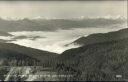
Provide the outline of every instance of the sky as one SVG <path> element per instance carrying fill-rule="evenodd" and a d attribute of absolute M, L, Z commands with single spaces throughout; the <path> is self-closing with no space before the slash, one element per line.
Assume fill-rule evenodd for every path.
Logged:
<path fill-rule="evenodd" d="M 63 1 L 0 1 L 0 17 L 5 18 L 41 18 L 39 17 L 46 18 L 67 18 L 84 17 L 89 17 L 106 16 L 117 16 L 121 15 L 122 16 L 126 16 L 127 14 L 127 5 L 126 1 L 94 1 L 67 1 L 69 2 Z"/>

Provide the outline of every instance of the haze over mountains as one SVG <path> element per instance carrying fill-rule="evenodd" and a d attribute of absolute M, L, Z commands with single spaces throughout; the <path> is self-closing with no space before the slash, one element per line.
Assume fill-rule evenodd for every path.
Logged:
<path fill-rule="evenodd" d="M 127 19 L 119 18 L 114 19 L 112 18 L 109 19 L 105 18 L 88 18 L 77 20 L 79 19 L 50 19 L 52 20 L 41 19 L 33 20 L 25 18 L 26 19 L 18 20 L 8 20 L 0 19 L 0 27 L 1 31 L 8 32 L 23 31 L 55 31 L 59 29 L 67 29 L 80 28 L 95 27 L 110 26 L 110 25 L 121 24 L 125 22 L 126 20 Z"/>

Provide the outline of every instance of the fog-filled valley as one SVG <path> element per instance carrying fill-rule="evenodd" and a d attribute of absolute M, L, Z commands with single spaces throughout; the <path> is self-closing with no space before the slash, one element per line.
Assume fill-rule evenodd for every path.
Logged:
<path fill-rule="evenodd" d="M 50 20 L 42 19 L 36 19 L 30 20 L 31 19 L 16 20 L 18 21 L 11 20 L 7 20 L 1 19 L 1 23 L 0 30 L 1 28 L 0 37 L 3 41 L 4 40 L 9 43 L 13 43 L 18 44 L 24 46 L 30 47 L 42 50 L 44 50 L 56 53 L 61 53 L 66 50 L 71 48 L 75 48 L 80 46 L 81 45 L 77 45 L 71 44 L 73 45 L 65 46 L 65 45 L 70 43 L 82 36 L 88 36 L 89 34 L 98 33 L 106 33 L 111 31 L 115 31 L 127 27 L 126 20 L 126 18 L 119 17 L 115 19 L 113 18 L 93 18 L 75 19 L 54 19 Z M 4 25 L 8 25 L 9 26 L 4 26 Z M 3 23 L 3 27 L 2 25 Z"/>
<path fill-rule="evenodd" d="M 128 37 L 128 27 L 127 22 L 128 24 L 127 13 L 127 6 L 126 1 L 113 1 L 108 1 L 61 1 L 16 1 L 11 2 L 7 1 L 0 1 L 0 81 L 122 81 L 120 82 L 128 81 Z"/>

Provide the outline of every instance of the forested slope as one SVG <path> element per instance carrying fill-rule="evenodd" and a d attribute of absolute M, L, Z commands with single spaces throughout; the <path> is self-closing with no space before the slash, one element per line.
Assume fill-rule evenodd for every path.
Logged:
<path fill-rule="evenodd" d="M 124 36 L 121 40 L 121 38 L 119 39 L 107 40 L 103 42 L 95 43 L 86 45 L 79 48 L 71 49 L 66 51 L 61 54 L 58 58 L 60 62 L 58 63 L 56 67 L 59 71 L 59 73 L 70 74 L 74 76 L 69 80 L 108 80 L 127 80 L 128 69 L 128 38 L 124 38 Z M 120 35 L 120 31 L 123 31 L 121 30 L 116 32 L 115 31 L 116 35 Z M 121 75 L 123 77 L 118 78 L 117 75 Z M 124 34 L 128 32 L 124 30 L 123 32 Z M 66 79 L 68 78 L 64 78 L 62 79 Z M 109 35 L 109 34 L 110 33 L 106 34 Z M 107 35 L 105 34 L 104 34 L 105 36 Z"/>
<path fill-rule="evenodd" d="M 27 66 L 34 65 L 39 65 L 37 64 L 33 64 L 36 63 L 40 62 L 40 65 L 42 62 L 42 64 L 46 62 L 47 61 L 51 61 L 51 59 L 55 59 L 53 58 L 57 56 L 57 54 L 45 51 L 43 51 L 27 47 L 21 46 L 15 44 L 9 43 L 0 43 L 0 59 L 1 59 L 0 61 L 1 65 L 10 65 L 10 66 L 14 65 L 18 66 L 16 65 L 20 66 L 19 65 Z"/>

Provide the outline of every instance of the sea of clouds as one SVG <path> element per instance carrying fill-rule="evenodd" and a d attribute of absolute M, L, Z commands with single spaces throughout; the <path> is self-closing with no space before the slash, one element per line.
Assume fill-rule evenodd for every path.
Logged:
<path fill-rule="evenodd" d="M 70 43 L 83 36 L 88 36 L 89 34 L 98 33 L 106 33 L 111 31 L 115 31 L 123 28 L 126 28 L 126 25 L 120 26 L 118 24 L 118 29 L 117 26 L 113 26 L 112 28 L 78 28 L 67 30 L 59 30 L 51 32 L 47 31 L 28 31 L 12 32 L 8 32 L 14 36 L 7 37 L 1 36 L 0 37 L 1 39 L 8 40 L 9 43 L 13 43 L 21 45 L 42 50 L 44 50 L 57 53 L 61 53 L 66 50 L 69 49 L 78 47 L 81 45 L 72 45 L 74 44 L 67 46 L 65 46 L 65 45 Z M 25 36 L 25 38 L 18 38 L 14 39 L 15 37 L 19 37 L 21 36 Z M 34 37 L 38 37 L 34 39 L 31 38 Z"/>
<path fill-rule="evenodd" d="M 72 44 L 67 46 L 64 45 L 69 44 L 71 43 L 77 39 L 83 36 L 87 36 L 94 33 L 106 33 L 112 31 L 116 31 L 123 28 L 127 28 L 127 24 L 125 23 L 123 24 L 114 24 L 110 26 L 101 26 L 100 28 L 92 27 L 80 28 L 64 29 L 66 30 L 62 29 L 59 29 L 55 31 L 23 31 L 7 32 L 13 36 L 0 36 L 0 39 L 5 40 L 9 43 L 14 43 L 20 45 L 29 47 L 38 49 L 48 51 L 57 53 L 61 53 L 68 49 L 80 47 L 80 45 L 76 45 Z"/>

